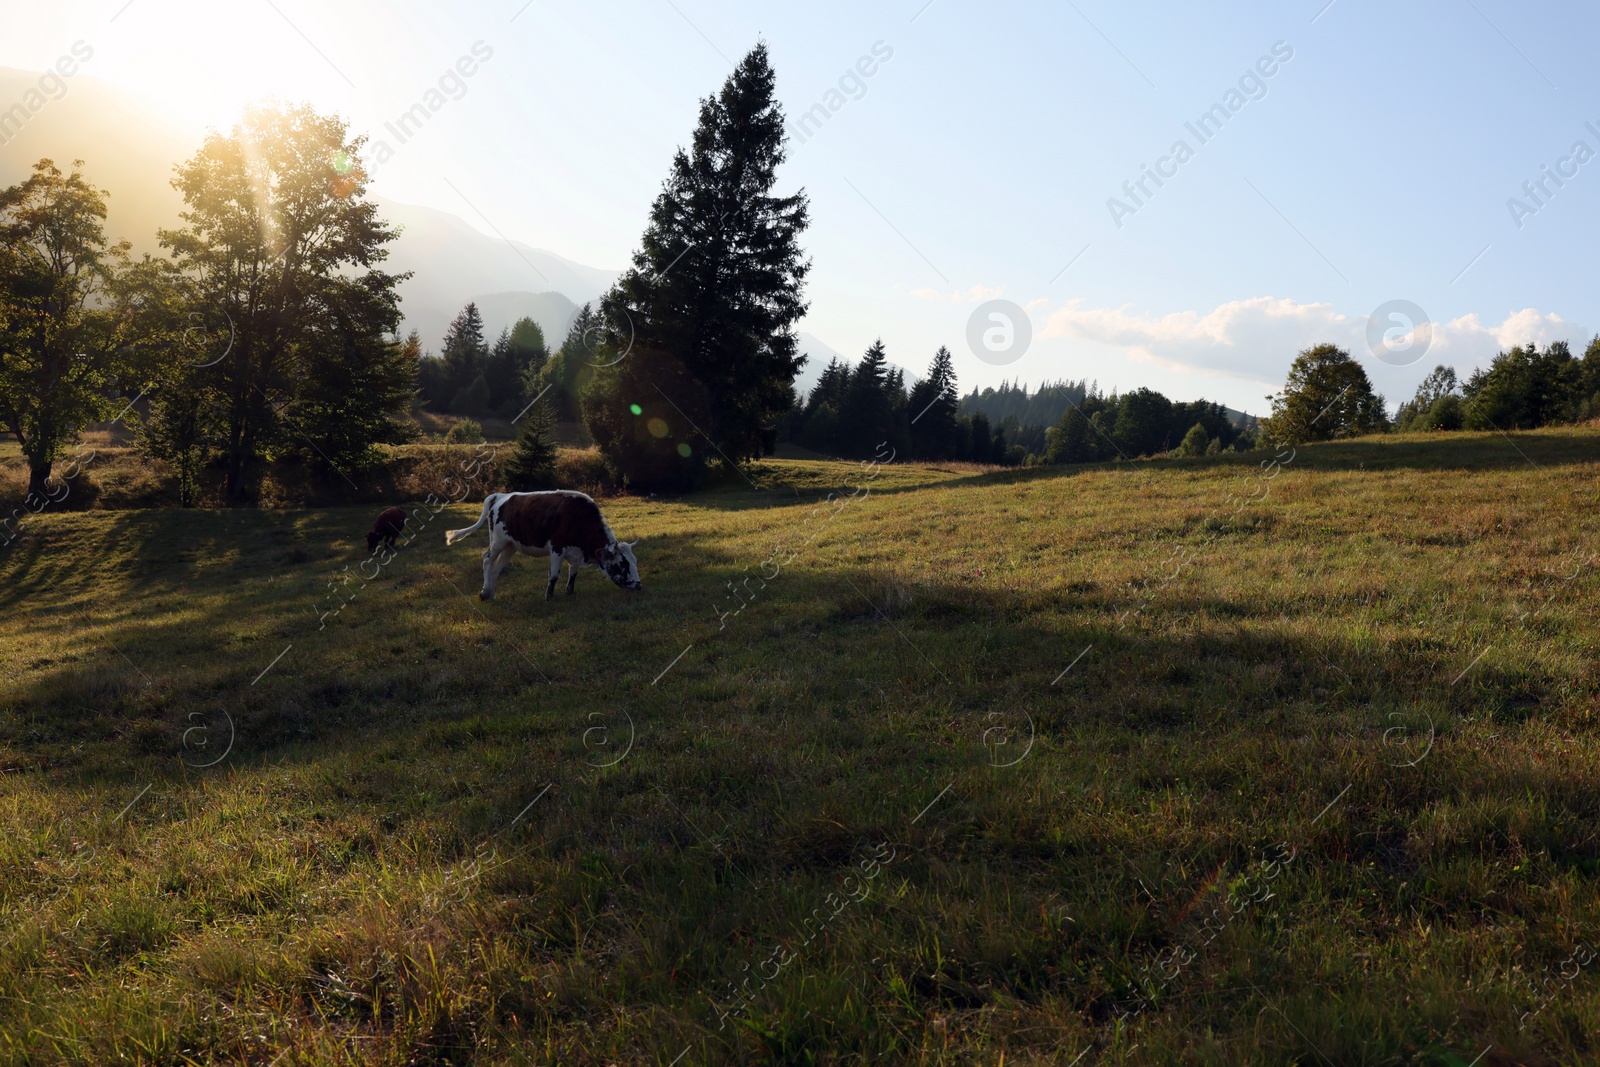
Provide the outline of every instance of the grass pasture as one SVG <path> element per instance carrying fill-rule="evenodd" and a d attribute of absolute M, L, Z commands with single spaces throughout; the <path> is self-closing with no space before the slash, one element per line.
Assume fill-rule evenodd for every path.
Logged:
<path fill-rule="evenodd" d="M 439 514 L 371 580 L 330 594 L 330 576 L 358 566 L 374 509 L 44 512 L 0 559 L 0 1064 L 1061 1064 L 1578 1064 L 1600 1059 L 1600 904 L 1600 623 L 1594 609 L 1600 431 L 1571 429 L 1520 434 L 1397 437 L 1306 447 L 1264 472 L 1263 454 L 1000 473 L 950 468 L 771 461 L 751 468 L 757 484 L 674 500 L 614 498 L 603 505 L 619 537 L 636 538 L 646 590 L 630 596 L 586 569 L 574 598 L 542 599 L 544 561 L 519 560 L 490 604 L 476 600 L 484 538 L 446 549 L 443 532 L 477 517 L 465 504 Z M 817 501 L 845 484 L 869 487 L 847 503 Z"/>

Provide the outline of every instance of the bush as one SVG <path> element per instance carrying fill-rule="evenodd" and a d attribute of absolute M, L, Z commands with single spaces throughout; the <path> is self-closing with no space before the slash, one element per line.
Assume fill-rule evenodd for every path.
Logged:
<path fill-rule="evenodd" d="M 1447 395 L 1436 400 L 1420 418 L 1418 428 L 1428 430 L 1440 430 L 1453 431 L 1462 429 L 1464 422 L 1464 412 L 1461 398 L 1454 395 Z"/>
<path fill-rule="evenodd" d="M 439 499 L 456 499 L 471 502 L 499 490 L 501 483 L 500 464 L 505 457 L 505 448 L 494 446 L 411 445 L 394 448 L 384 470 L 385 479 L 392 484 L 387 499 L 405 501 L 427 500 L 430 494 Z"/>
<path fill-rule="evenodd" d="M 562 488 L 569 488 L 589 492 L 593 495 L 615 489 L 618 483 L 615 474 L 602 454 L 596 449 L 562 449 L 558 451 L 555 463 L 555 484 Z"/>
<path fill-rule="evenodd" d="M 1191 457 L 1207 454 L 1209 446 L 1212 442 L 1203 425 L 1196 423 L 1188 430 L 1180 444 L 1174 451 L 1174 455 L 1182 457 Z"/>
<path fill-rule="evenodd" d="M 129 456 L 138 462 L 109 464 L 95 472 L 95 480 L 99 487 L 97 506 L 112 510 L 122 510 L 183 505 L 177 474 L 169 465 L 158 460 Z M 207 472 L 201 471 L 202 484 Z M 220 483 L 220 475 L 212 479 Z M 199 500 L 191 497 L 191 505 Z"/>
<path fill-rule="evenodd" d="M 464 418 L 451 427 L 445 436 L 445 441 L 449 443 L 474 444 L 481 444 L 484 440 L 483 432 L 481 424 L 472 418 Z"/>

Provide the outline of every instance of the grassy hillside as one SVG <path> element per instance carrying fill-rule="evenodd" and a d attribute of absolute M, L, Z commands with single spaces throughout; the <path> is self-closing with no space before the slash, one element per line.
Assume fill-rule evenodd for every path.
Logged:
<path fill-rule="evenodd" d="M 1543 1064 L 1593 1062 L 1600 987 L 1590 957 L 1600 925 L 1600 758 L 1595 562 L 1598 433 L 1393 438 L 1305 448 L 1264 472 L 1255 456 L 1010 473 L 772 461 L 751 472 L 761 486 L 675 500 L 610 499 L 607 519 L 638 547 L 646 589 L 630 596 L 587 569 L 573 598 L 542 599 L 544 561 L 518 561 L 493 602 L 478 602 L 480 539 L 446 549 L 443 532 L 477 516 L 464 504 L 435 517 L 371 580 L 330 595 L 330 575 L 358 565 L 373 510 L 44 513 L 0 557 L 0 1063 L 874 1063 Z M 819 508 L 819 495 L 848 482 L 871 492 Z"/>

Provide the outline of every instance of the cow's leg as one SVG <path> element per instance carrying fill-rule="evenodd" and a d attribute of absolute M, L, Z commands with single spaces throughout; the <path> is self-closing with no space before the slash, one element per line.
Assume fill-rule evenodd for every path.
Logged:
<path fill-rule="evenodd" d="M 493 598 L 498 577 L 511 556 L 515 551 L 515 545 L 508 540 L 502 541 L 491 539 L 491 544 L 484 557 L 484 586 L 479 599 L 488 600 Z"/>
<path fill-rule="evenodd" d="M 559 578 L 563 558 L 563 554 L 552 550 L 549 554 L 550 566 L 545 599 L 549 600 L 553 598 L 555 588 Z"/>
<path fill-rule="evenodd" d="M 508 542 L 502 550 L 495 562 L 494 569 L 494 580 L 497 585 L 499 579 L 509 567 L 518 552 L 514 543 Z"/>
<path fill-rule="evenodd" d="M 578 570 L 584 563 L 584 552 L 573 552 L 565 558 L 568 569 L 566 573 L 566 596 L 571 597 L 574 588 L 578 583 Z"/>

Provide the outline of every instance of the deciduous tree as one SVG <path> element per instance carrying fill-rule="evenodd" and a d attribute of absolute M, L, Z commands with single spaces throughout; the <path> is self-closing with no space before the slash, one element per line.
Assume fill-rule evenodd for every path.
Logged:
<path fill-rule="evenodd" d="M 383 425 L 405 391 L 389 371 L 399 363 L 392 335 L 400 323 L 396 286 L 406 277 L 378 270 L 395 235 L 366 198 L 366 179 L 358 159 L 365 138 L 348 138 L 345 121 L 302 108 L 253 107 L 228 134 L 213 132 L 193 158 L 179 166 L 172 184 L 184 195 L 183 227 L 160 231 L 160 237 L 192 284 L 207 322 L 227 322 L 233 343 L 210 371 L 225 408 L 220 416 L 226 498 L 236 504 L 249 498 L 256 466 L 266 455 L 337 436 L 321 419 L 358 417 L 366 431 Z M 364 380 L 388 383 L 329 404 L 324 388 Z"/>
<path fill-rule="evenodd" d="M 1270 441 L 1291 444 L 1337 438 L 1382 431 L 1388 426 L 1382 397 L 1374 393 L 1365 370 L 1344 351 L 1329 343 L 1301 351 L 1291 366 L 1284 390 L 1271 398 L 1273 414 L 1263 422 L 1262 431 Z"/>
<path fill-rule="evenodd" d="M 16 438 L 29 465 L 29 497 L 34 500 L 44 493 L 55 460 L 87 423 L 110 417 L 117 384 L 128 365 L 123 326 L 128 320 L 111 310 L 112 292 L 118 270 L 127 264 L 127 242 L 108 247 L 103 231 L 107 194 L 89 183 L 81 172 L 81 159 L 66 176 L 49 159 L 41 159 L 24 182 L 0 191 L 0 426 Z"/>

